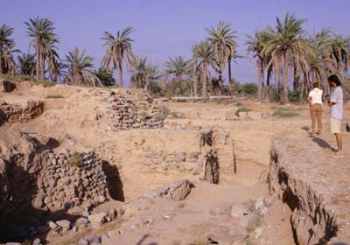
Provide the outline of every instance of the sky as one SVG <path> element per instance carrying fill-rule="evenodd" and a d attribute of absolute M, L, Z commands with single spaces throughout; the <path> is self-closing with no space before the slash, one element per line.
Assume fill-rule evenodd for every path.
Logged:
<path fill-rule="evenodd" d="M 315 33 L 323 28 L 329 28 L 338 33 L 350 37 L 350 0 L 171 0 L 31 0 L 0 0 L 1 4 L 0 24 L 6 24 L 15 28 L 14 36 L 18 48 L 25 52 L 30 50 L 29 40 L 24 24 L 29 18 L 38 16 L 50 18 L 55 24 L 56 30 L 60 40 L 59 51 L 62 58 L 70 50 L 76 47 L 85 49 L 88 54 L 94 58 L 95 65 L 99 67 L 104 50 L 101 38 L 105 30 L 114 33 L 128 26 L 132 26 L 136 31 L 131 35 L 134 40 L 133 48 L 136 55 L 145 56 L 153 64 L 163 67 L 165 62 L 169 57 L 182 56 L 190 59 L 192 46 L 196 43 L 206 38 L 207 34 L 206 28 L 214 26 L 220 21 L 224 21 L 230 24 L 237 33 L 238 53 L 245 57 L 236 61 L 233 65 L 233 77 L 240 82 L 256 82 L 254 59 L 247 54 L 245 43 L 248 35 L 275 23 L 277 16 L 282 17 L 288 12 L 306 20 L 305 27 L 306 31 L 311 34 Z"/>

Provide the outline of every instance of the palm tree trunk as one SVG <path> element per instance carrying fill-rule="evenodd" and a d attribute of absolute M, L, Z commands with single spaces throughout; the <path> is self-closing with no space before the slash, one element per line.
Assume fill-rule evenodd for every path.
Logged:
<path fill-rule="evenodd" d="M 118 83 L 118 78 L 119 74 L 118 69 L 115 69 L 115 80 L 114 81 L 116 86 L 121 84 Z M 138 87 L 138 84 L 137 85 Z"/>
<path fill-rule="evenodd" d="M 4 47 L 0 46 L 0 74 L 4 73 L 3 72 L 2 62 L 3 52 L 3 48 Z"/>
<path fill-rule="evenodd" d="M 81 85 L 81 78 L 79 72 L 77 71 L 78 70 L 73 68 L 73 85 Z"/>
<path fill-rule="evenodd" d="M 228 58 L 228 79 L 229 83 L 231 83 L 232 77 L 231 62 L 231 58 L 232 60 L 231 54 Z"/>
<path fill-rule="evenodd" d="M 0 53 L 0 74 L 4 73 L 3 72 L 2 61 L 1 51 Z"/>
<path fill-rule="evenodd" d="M 257 69 L 258 83 L 258 98 L 260 101 L 263 99 L 263 95 L 264 79 L 264 70 L 263 65 L 261 60 L 257 60 L 256 69 Z"/>
<path fill-rule="evenodd" d="M 286 55 L 284 55 L 283 60 L 283 66 L 284 64 L 283 71 L 283 75 L 284 73 L 282 86 L 283 88 L 282 103 L 284 104 L 288 103 L 288 84 L 289 68 Z"/>
<path fill-rule="evenodd" d="M 123 69 L 122 62 L 118 62 L 118 65 L 119 69 L 118 67 L 119 73 L 119 83 L 120 87 L 124 88 L 122 87 L 124 87 L 123 76 Z"/>
<path fill-rule="evenodd" d="M 323 95 L 324 94 L 325 95 L 330 94 L 330 90 L 329 85 L 327 81 L 327 77 L 326 72 L 324 69 L 321 69 L 320 72 L 320 78 L 322 87 L 324 91 Z"/>
<path fill-rule="evenodd" d="M 203 64 L 202 77 L 202 84 L 203 82 L 202 89 L 202 95 L 204 98 L 208 98 L 208 88 L 207 90 L 208 78 L 207 74 L 208 72 L 208 68 L 207 64 Z"/>
<path fill-rule="evenodd" d="M 193 85 L 193 89 L 194 97 L 198 97 L 198 76 L 196 74 L 196 68 L 193 68 L 192 73 Z"/>
<path fill-rule="evenodd" d="M 41 67 L 40 72 L 41 70 L 40 76 L 40 80 L 44 80 L 45 66 L 45 58 L 43 54 L 41 57 L 41 65 L 40 63 Z"/>
<path fill-rule="evenodd" d="M 36 79 L 39 80 L 40 80 L 40 62 L 41 58 L 39 57 L 41 57 L 40 48 L 38 43 L 37 41 L 36 48 Z"/>
<path fill-rule="evenodd" d="M 194 97 L 198 97 L 198 81 L 196 76 L 194 76 L 193 84 L 194 96 Z"/>
<path fill-rule="evenodd" d="M 264 98 L 268 97 L 268 99 L 270 99 L 271 91 L 270 92 L 271 84 L 272 71 L 273 72 L 272 66 L 269 66 L 266 70 L 266 85 L 263 92 L 264 94 Z"/>
<path fill-rule="evenodd" d="M 148 78 L 145 78 L 145 81 L 143 82 L 144 86 L 144 90 L 147 91 L 148 91 L 150 86 L 150 82 Z"/>

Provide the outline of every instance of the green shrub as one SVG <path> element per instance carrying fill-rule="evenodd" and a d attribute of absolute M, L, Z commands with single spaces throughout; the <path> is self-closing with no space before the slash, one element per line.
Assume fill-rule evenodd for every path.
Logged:
<path fill-rule="evenodd" d="M 50 87 L 55 85 L 55 83 L 51 81 L 45 80 L 33 80 L 33 83 L 37 85 L 42 85 L 44 87 Z"/>
<path fill-rule="evenodd" d="M 305 94 L 301 93 L 303 92 L 297 91 L 289 91 L 288 96 L 290 102 L 301 102 L 305 100 Z"/>
<path fill-rule="evenodd" d="M 299 116 L 299 113 L 294 110 L 293 110 L 289 108 L 284 107 L 280 107 L 278 108 L 273 112 L 272 116 L 282 118 L 286 118 Z"/>
<path fill-rule="evenodd" d="M 166 97 L 181 96 L 191 96 L 192 86 L 192 81 L 188 80 L 180 80 L 182 81 L 173 80 L 166 85 L 166 89 L 165 93 Z"/>
<path fill-rule="evenodd" d="M 80 167 L 81 160 L 81 156 L 80 153 L 76 152 L 75 152 L 69 157 L 68 161 L 69 165 L 76 167 Z"/>
<path fill-rule="evenodd" d="M 152 96 L 156 97 L 160 97 L 164 96 L 164 92 L 165 92 L 161 85 L 161 82 L 159 81 L 151 81 L 149 84 L 148 91 Z"/>
<path fill-rule="evenodd" d="M 45 97 L 47 98 L 45 99 L 60 99 L 65 97 L 61 95 L 49 95 Z"/>
<path fill-rule="evenodd" d="M 157 119 L 160 120 L 164 120 L 169 116 L 170 112 L 169 108 L 163 105 L 160 105 L 159 108 L 159 112 L 157 116 Z"/>
<path fill-rule="evenodd" d="M 109 70 L 102 68 L 100 68 L 96 71 L 95 72 L 96 76 L 100 79 L 101 83 L 105 86 L 116 86 L 116 82 L 111 71 L 107 71 Z"/>
<path fill-rule="evenodd" d="M 238 118 L 240 116 L 238 115 L 242 112 L 250 112 L 251 110 L 251 109 L 244 107 L 240 107 L 236 110 L 235 114 Z"/>
<path fill-rule="evenodd" d="M 245 83 L 247 84 L 242 84 L 238 86 L 238 93 L 246 95 L 250 95 L 252 96 L 257 94 L 258 89 L 256 84 L 254 83 Z"/>
<path fill-rule="evenodd" d="M 280 102 L 281 98 L 281 96 L 280 92 L 278 88 L 272 88 L 270 89 L 270 93 L 269 95 L 272 102 Z"/>

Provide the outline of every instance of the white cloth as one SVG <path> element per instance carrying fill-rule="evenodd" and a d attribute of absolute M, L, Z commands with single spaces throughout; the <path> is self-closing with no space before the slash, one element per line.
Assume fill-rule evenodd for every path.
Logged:
<path fill-rule="evenodd" d="M 337 119 L 331 118 L 330 123 L 331 129 L 331 133 L 335 134 L 340 133 L 341 133 L 342 129 L 341 131 L 342 121 Z"/>
<path fill-rule="evenodd" d="M 343 91 L 341 87 L 339 86 L 338 86 L 332 90 L 331 95 L 330 101 L 336 104 L 331 106 L 331 118 L 337 119 L 338 120 L 342 120 L 343 118 Z"/>
<path fill-rule="evenodd" d="M 312 89 L 309 93 L 309 96 L 308 96 L 311 100 L 311 104 L 321 104 L 322 106 L 322 98 L 323 92 L 322 90 L 318 88 L 316 88 Z"/>

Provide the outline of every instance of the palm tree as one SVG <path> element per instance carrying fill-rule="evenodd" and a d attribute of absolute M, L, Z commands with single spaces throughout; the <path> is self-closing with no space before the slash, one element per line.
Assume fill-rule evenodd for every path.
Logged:
<path fill-rule="evenodd" d="M 331 57 L 333 57 L 334 65 L 336 69 L 335 70 L 337 73 L 342 74 L 347 71 L 347 69 L 350 63 L 349 62 L 348 57 L 350 53 L 349 46 L 349 39 L 347 39 L 339 35 L 336 35 L 333 39 L 331 43 Z"/>
<path fill-rule="evenodd" d="M 266 46 L 268 43 L 272 38 L 272 30 L 268 28 L 267 29 L 255 33 L 254 36 L 248 36 L 247 47 L 248 52 L 251 53 L 256 60 L 256 66 L 258 81 L 258 96 L 261 101 L 265 95 L 263 89 L 265 85 L 264 80 L 265 82 L 265 72 L 268 64 L 270 60 L 270 57 L 265 55 L 263 51 Z"/>
<path fill-rule="evenodd" d="M 93 60 L 91 56 L 86 55 L 85 51 L 78 50 L 80 48 L 76 48 L 69 52 L 66 56 L 66 62 L 67 74 L 65 80 L 67 83 L 72 84 L 92 86 L 98 86 L 102 85 L 101 81 L 98 78 L 95 73 L 91 70 L 93 67 Z"/>
<path fill-rule="evenodd" d="M 305 59 L 305 52 L 310 49 L 309 43 L 302 36 L 304 32 L 303 28 L 304 20 L 300 19 L 301 20 L 297 19 L 292 15 L 287 14 L 283 20 L 277 17 L 277 23 L 276 28 L 273 32 L 272 38 L 263 49 L 263 53 L 267 56 L 271 56 L 271 60 L 269 66 L 273 65 L 273 68 L 276 73 L 279 83 L 279 87 L 282 87 L 282 103 L 288 103 L 289 71 L 290 66 L 294 63 L 301 63 L 306 64 Z"/>
<path fill-rule="evenodd" d="M 15 65 L 14 61 L 13 56 L 12 54 L 16 51 L 14 49 L 15 45 L 15 41 L 10 37 L 13 35 L 14 30 L 13 28 L 6 25 L 1 25 L 0 28 L 0 74 L 5 72 L 6 73 L 11 70 L 13 71 L 13 69 Z"/>
<path fill-rule="evenodd" d="M 312 70 L 313 70 L 314 76 L 315 76 L 319 76 L 321 81 L 323 81 L 324 85 L 328 84 L 327 83 L 325 78 L 327 74 L 323 74 L 326 72 L 327 73 L 333 73 L 332 71 L 333 61 L 330 55 L 331 53 L 332 35 L 330 31 L 325 29 L 318 33 L 313 37 L 309 39 L 309 41 L 314 50 L 315 55 L 314 59 L 309 60 L 310 65 Z M 315 73 L 315 72 L 320 73 L 317 75 Z"/>
<path fill-rule="evenodd" d="M 350 39 L 347 39 L 339 35 L 334 34 L 329 30 L 323 30 L 316 34 L 310 41 L 314 49 L 318 59 L 318 62 L 320 65 L 322 73 L 327 73 L 323 75 L 323 80 L 325 80 L 324 76 L 333 73 L 338 73 L 341 77 L 345 71 L 346 72 L 350 64 L 349 60 L 350 52 Z"/>
<path fill-rule="evenodd" d="M 208 91 L 207 86 L 209 79 L 209 66 L 212 65 L 215 59 L 215 55 L 214 51 L 212 47 L 208 41 L 203 41 L 193 47 L 193 61 L 199 72 L 200 82 L 201 80 L 202 86 L 202 96 L 205 98 L 209 97 L 208 96 Z"/>
<path fill-rule="evenodd" d="M 57 81 L 59 77 L 61 74 L 61 70 L 63 69 L 63 65 L 60 61 L 59 55 L 54 47 L 50 47 L 52 48 L 49 48 L 47 54 L 46 54 L 48 66 L 48 70 L 50 78 L 53 81 Z"/>
<path fill-rule="evenodd" d="M 190 60 L 187 60 L 182 57 L 183 56 L 179 56 L 174 58 L 169 58 L 165 65 L 166 67 L 165 71 L 167 75 L 171 76 L 173 80 L 180 81 L 185 80 L 185 77 L 190 74 L 191 70 L 190 64 Z"/>
<path fill-rule="evenodd" d="M 53 52 L 57 54 L 55 44 L 58 43 L 57 35 L 55 33 L 55 28 L 53 22 L 46 18 L 42 18 L 36 17 L 31 19 L 27 22 L 25 22 L 27 29 L 28 34 L 32 39 L 32 45 L 35 49 L 36 61 L 36 77 L 39 81 L 44 79 L 45 69 L 46 62 L 48 58 L 52 58 L 56 55 L 52 55 Z"/>
<path fill-rule="evenodd" d="M 17 57 L 18 61 L 19 70 L 20 74 L 24 75 L 33 76 L 35 72 L 35 55 L 23 53 Z"/>
<path fill-rule="evenodd" d="M 123 66 L 125 62 L 126 57 L 128 64 L 133 59 L 132 46 L 133 41 L 130 37 L 130 35 L 133 31 L 133 27 L 128 27 L 121 31 L 118 31 L 115 36 L 109 32 L 105 32 L 103 37 L 104 43 L 105 48 L 106 46 L 106 51 L 102 61 L 102 66 L 107 69 L 116 71 L 116 78 L 119 73 L 119 84 L 122 88 L 124 84 L 123 81 Z"/>
<path fill-rule="evenodd" d="M 11 73 L 13 76 L 16 72 L 16 65 L 14 57 L 14 54 L 19 52 L 20 51 L 13 46 L 8 46 L 10 47 L 6 47 L 3 51 L 2 58 L 3 58 L 2 65 L 2 69 L 4 73 Z"/>
<path fill-rule="evenodd" d="M 149 64 L 148 63 L 146 58 L 138 57 L 136 57 L 131 65 L 131 73 L 132 71 L 131 82 L 138 88 L 142 88 L 146 90 L 148 90 L 150 86 L 150 84 L 158 80 L 160 77 L 157 67 L 153 66 Z"/>
<path fill-rule="evenodd" d="M 222 75 L 227 63 L 228 67 L 228 76 L 230 82 L 232 80 L 231 67 L 231 60 L 235 57 L 237 44 L 235 40 L 236 36 L 234 31 L 232 31 L 232 27 L 228 24 L 224 22 L 219 22 L 217 26 L 212 28 L 208 29 L 209 38 L 208 39 L 213 48 L 218 68 L 219 78 L 222 82 Z"/>

